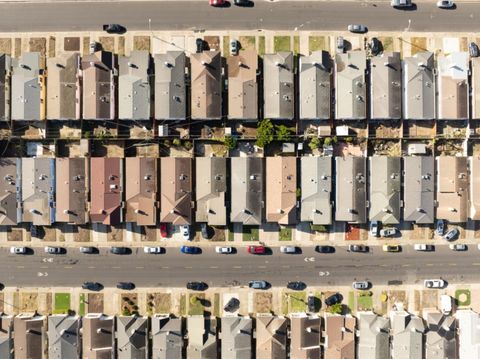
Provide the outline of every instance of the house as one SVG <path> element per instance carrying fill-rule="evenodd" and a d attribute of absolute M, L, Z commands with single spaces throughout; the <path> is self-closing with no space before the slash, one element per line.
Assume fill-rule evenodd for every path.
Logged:
<path fill-rule="evenodd" d="M 114 357 L 115 328 L 114 317 L 105 315 L 100 313 L 88 313 L 83 317 L 81 330 L 82 336 L 82 357 L 85 359 L 110 358 Z"/>
<path fill-rule="evenodd" d="M 186 57 L 184 51 L 168 51 L 164 54 L 157 54 L 154 56 L 155 70 L 155 119 L 162 120 L 186 120 L 186 85 L 185 81 L 186 71 Z"/>
<path fill-rule="evenodd" d="M 457 326 L 456 319 L 451 316 L 440 313 L 442 312 L 434 311 L 432 312 L 428 312 L 424 317 L 427 323 L 426 343 L 426 359 L 442 359 L 446 358 L 451 359 L 458 359 L 457 348 L 457 337 L 456 339 Z"/>
<path fill-rule="evenodd" d="M 468 79 L 470 70 L 469 65 L 469 54 L 466 52 L 454 52 L 446 56 L 439 57 L 437 61 L 438 73 L 437 82 L 438 80 L 438 110 L 437 119 L 446 120 L 467 120 L 469 117 L 469 91 Z"/>
<path fill-rule="evenodd" d="M 292 120 L 294 116 L 295 91 L 294 90 L 294 57 L 292 52 L 280 52 L 273 54 L 265 54 L 263 58 L 264 96 L 264 118 L 275 119 Z"/>
<path fill-rule="evenodd" d="M 308 315 L 305 313 L 295 313 L 290 315 L 290 358 L 299 359 L 319 358 L 321 351 L 320 343 L 321 335 L 321 318 L 316 315 Z"/>
<path fill-rule="evenodd" d="M 235 157 L 231 159 L 231 206 L 230 221 L 233 223 L 240 223 L 244 225 L 259 225 L 263 222 L 264 194 L 264 162 L 263 158 L 247 157 Z"/>
<path fill-rule="evenodd" d="M 434 158 L 430 156 L 407 156 L 403 158 L 404 172 L 404 204 L 403 217 L 405 221 L 412 221 L 418 223 L 434 223 Z"/>
<path fill-rule="evenodd" d="M 369 221 L 378 221 L 384 224 L 399 224 L 401 217 L 401 157 L 373 156 L 369 158 L 370 197 Z"/>
<path fill-rule="evenodd" d="M 350 52 L 335 55 L 335 119 L 340 120 L 355 120 L 366 119 L 366 97 L 367 93 L 365 76 L 366 70 L 366 55 L 365 51 L 348 51 Z"/>
<path fill-rule="evenodd" d="M 195 315 L 187 318 L 188 339 L 187 356 L 190 359 L 217 359 L 218 355 L 217 348 L 217 336 L 216 319 L 205 317 L 202 315 Z"/>
<path fill-rule="evenodd" d="M 44 339 L 45 333 L 45 316 L 36 316 L 32 314 L 23 313 L 18 315 L 14 319 L 14 326 L 13 324 L 14 331 L 13 335 L 14 339 L 14 359 L 43 359 L 44 357 L 43 352 L 46 346 Z"/>
<path fill-rule="evenodd" d="M 47 72 L 48 76 L 47 85 L 47 120 L 76 120 L 80 119 L 81 94 L 80 87 L 80 53 L 65 53 L 47 59 Z"/>
<path fill-rule="evenodd" d="M 226 206 L 227 176 L 227 162 L 226 158 L 214 157 L 196 157 L 196 201 L 197 205 L 196 212 L 196 222 L 205 222 L 210 225 L 219 226 L 223 226 L 227 224 L 226 212 L 227 212 Z"/>
<path fill-rule="evenodd" d="M 258 55 L 255 50 L 242 50 L 237 56 L 229 56 L 227 60 L 228 76 L 228 119 L 251 120 L 258 120 L 258 86 L 257 81 Z"/>
<path fill-rule="evenodd" d="M 473 220 L 480 220 L 480 157 L 472 157 L 474 156 L 468 158 L 468 163 L 470 176 L 469 187 L 469 218 Z M 0 174 L 1 177 L 1 171 Z"/>
<path fill-rule="evenodd" d="M 184 350 L 183 329 L 182 318 L 174 318 L 166 316 L 155 315 L 151 319 L 151 325 L 152 357 L 156 359 L 169 359 L 182 358 L 182 354 Z"/>
<path fill-rule="evenodd" d="M 12 71 L 11 56 L 4 54 L 0 54 L 0 121 L 10 121 L 10 86 Z"/>
<path fill-rule="evenodd" d="M 335 220 L 356 223 L 366 223 L 366 159 L 362 157 L 350 157 L 335 157 L 335 161 L 336 173 L 335 172 L 336 181 Z"/>
<path fill-rule="evenodd" d="M 331 90 L 332 68 L 332 62 L 328 51 L 315 51 L 308 56 L 302 56 L 299 60 L 299 71 L 300 69 L 299 83 L 300 87 L 299 108 L 300 119 L 306 119 L 311 120 L 320 119 L 329 120 L 331 115 Z"/>
<path fill-rule="evenodd" d="M 472 113 L 471 118 L 475 120 L 476 119 L 480 119 L 480 58 L 476 57 L 472 57 L 471 59 L 471 84 L 472 88 L 471 101 Z"/>
<path fill-rule="evenodd" d="M 325 353 L 325 357 L 331 359 L 355 359 L 355 331 L 356 319 L 350 315 L 342 315 L 325 313 L 325 343 L 324 347 Z"/>
<path fill-rule="evenodd" d="M 161 166 L 161 196 L 160 203 L 161 207 L 160 222 L 166 223 L 170 223 L 174 225 L 183 225 L 192 223 L 192 211 L 193 207 L 192 196 L 192 158 L 187 158 L 163 157 L 160 162 Z"/>
<path fill-rule="evenodd" d="M 21 170 L 21 158 L 0 158 L 0 225 L 5 226 L 18 224 L 21 220 L 21 215 L 17 208 L 17 202 L 21 202 L 18 197 L 20 195 L 19 188 L 20 190 Z"/>
<path fill-rule="evenodd" d="M 378 315 L 372 312 L 358 312 L 359 329 L 358 332 L 358 342 L 357 355 L 358 359 L 380 359 L 389 358 L 390 354 L 389 332 L 390 328 L 390 323 L 389 319 Z"/>
<path fill-rule="evenodd" d="M 256 359 L 287 359 L 287 333 L 288 319 L 284 317 L 280 317 L 269 314 L 257 314 L 256 319 Z"/>
<path fill-rule="evenodd" d="M 266 162 L 266 222 L 275 222 L 279 224 L 288 225 L 297 223 L 296 211 L 297 168 L 296 157 L 286 157 L 279 156 L 275 157 L 267 157 Z"/>
<path fill-rule="evenodd" d="M 23 54 L 20 58 L 16 58 L 12 59 L 12 66 L 13 70 L 11 78 L 11 119 L 25 121 L 39 121 L 45 119 L 45 71 L 43 62 L 40 53 L 36 52 L 28 52 Z"/>
<path fill-rule="evenodd" d="M 119 67 L 119 80 L 118 107 L 119 111 L 118 115 L 119 119 L 145 120 L 149 120 L 152 114 L 151 103 L 152 96 L 151 89 L 151 78 L 152 74 L 151 63 L 151 58 L 148 51 L 132 51 L 129 56 L 120 56 L 118 61 Z"/>
<path fill-rule="evenodd" d="M 57 157 L 55 161 L 57 177 L 55 191 L 59 194 L 56 199 L 56 221 L 80 225 L 88 222 L 88 210 L 87 206 L 88 196 L 88 163 L 86 158 L 61 158 Z"/>
<path fill-rule="evenodd" d="M 121 158 L 115 158 L 99 157 L 90 159 L 90 169 L 91 173 L 90 180 L 90 191 L 91 195 L 90 212 L 90 221 L 93 223 L 101 223 L 105 225 L 117 225 L 123 222 L 122 203 L 122 194 L 123 190 L 122 186 L 123 178 L 123 162 Z"/>
<path fill-rule="evenodd" d="M 463 223 L 467 221 L 468 215 L 468 211 L 467 207 L 469 183 L 468 178 L 467 157 L 443 156 L 436 157 L 437 167 L 437 203 L 436 218 L 447 220 L 452 223 Z"/>
<path fill-rule="evenodd" d="M 117 73 L 115 57 L 114 53 L 103 51 L 97 51 L 95 53 L 83 56 L 81 61 L 83 88 L 83 119 L 90 120 L 110 120 L 115 119 L 116 112 L 115 111 L 116 100 L 115 95 L 115 86 L 117 79 Z"/>
<path fill-rule="evenodd" d="M 48 316 L 48 359 L 74 359 L 79 358 L 81 351 L 81 343 L 79 335 L 80 327 L 80 318 L 77 316 L 73 316 L 65 314 L 56 314 Z"/>
<path fill-rule="evenodd" d="M 310 222 L 314 225 L 330 225 L 332 222 L 332 157 L 306 156 L 301 158 L 301 222 Z"/>
<path fill-rule="evenodd" d="M 458 359 L 480 359 L 480 319 L 479 314 L 469 309 L 467 310 L 458 310 L 455 314 L 458 324 L 458 331 L 459 354 Z"/>
<path fill-rule="evenodd" d="M 248 317 L 231 316 L 233 317 L 223 317 L 221 320 L 221 331 L 220 335 L 221 341 L 221 358 L 238 359 L 248 359 L 252 358 L 252 319 Z"/>
<path fill-rule="evenodd" d="M 1 313 L 0 316 L 0 358 L 9 359 L 13 359 L 13 345 L 14 347 L 13 340 L 13 316 Z"/>
<path fill-rule="evenodd" d="M 125 160 L 125 171 L 128 175 L 125 178 L 125 194 L 126 212 L 125 221 L 135 223 L 139 225 L 143 225 L 152 226 L 156 224 L 157 212 L 158 173 L 158 162 L 157 158 L 139 157 L 127 157 Z"/>
<path fill-rule="evenodd" d="M 435 118 L 435 99 L 436 95 L 435 80 L 434 55 L 430 52 L 420 52 L 411 57 L 404 58 L 402 64 L 402 70 L 403 80 L 402 87 L 403 99 L 402 103 L 404 119 L 411 120 L 430 120 Z"/>
<path fill-rule="evenodd" d="M 392 328 L 391 332 L 392 336 L 392 359 L 423 359 L 423 335 L 425 328 L 422 318 L 413 315 L 403 310 L 394 310 L 390 312 L 390 319 Z"/>
<path fill-rule="evenodd" d="M 23 158 L 21 162 L 21 197 L 20 207 L 21 209 L 21 222 L 29 222 L 35 225 L 51 225 L 55 220 L 54 200 L 55 194 L 55 160 L 52 158 Z"/>
<path fill-rule="evenodd" d="M 191 118 L 205 120 L 221 119 L 222 115 L 222 69 L 221 56 L 219 51 L 206 51 L 190 55 L 191 69 Z"/>
<path fill-rule="evenodd" d="M 379 56 L 373 56 L 370 60 L 370 79 L 371 83 L 370 90 L 370 118 L 374 120 L 399 120 L 402 115 L 402 78 L 400 52 L 388 52 L 383 53 Z"/>
<path fill-rule="evenodd" d="M 116 358 L 121 359 L 139 359 L 143 358 L 146 359 L 149 357 L 148 342 L 149 332 L 148 321 L 148 317 L 141 317 L 133 315 L 134 316 L 119 316 L 116 320 L 116 341 L 117 354 Z"/>

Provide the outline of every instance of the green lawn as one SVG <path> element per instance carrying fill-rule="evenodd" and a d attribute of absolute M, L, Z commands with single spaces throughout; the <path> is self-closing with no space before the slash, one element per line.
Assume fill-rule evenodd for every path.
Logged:
<path fill-rule="evenodd" d="M 348 294 L 348 306 L 352 312 L 354 311 L 355 307 L 355 293 L 352 291 L 351 290 Z"/>
<path fill-rule="evenodd" d="M 296 55 L 300 53 L 300 43 L 299 36 L 294 36 L 294 47 L 293 45 L 294 50 L 294 54 Z"/>
<path fill-rule="evenodd" d="M 274 39 L 274 52 L 286 51 L 290 51 L 291 47 L 290 40 L 290 36 L 275 36 Z"/>
<path fill-rule="evenodd" d="M 265 53 L 265 36 L 259 36 L 258 39 L 259 43 L 258 44 L 258 52 L 259 56 L 263 56 Z"/>
<path fill-rule="evenodd" d="M 328 51 L 326 44 L 325 37 L 321 36 L 310 36 L 309 39 L 309 51 L 311 52 L 323 50 L 327 50 Z"/>
<path fill-rule="evenodd" d="M 257 227 L 246 226 L 242 226 L 242 237 L 243 241 L 258 241 L 259 239 L 259 228 Z"/>
<path fill-rule="evenodd" d="M 457 300 L 458 306 L 469 306 L 471 303 L 471 294 L 470 290 L 466 289 L 459 289 L 455 291 L 455 299 Z"/>
<path fill-rule="evenodd" d="M 55 293 L 55 302 L 53 314 L 63 314 L 67 313 L 70 308 L 70 294 L 68 293 Z"/>
<path fill-rule="evenodd" d="M 291 241 L 292 239 L 292 229 L 289 227 L 281 227 L 279 233 L 279 240 L 282 241 Z"/>
<path fill-rule="evenodd" d="M 283 297 L 282 306 L 282 313 L 285 315 L 289 313 L 302 312 L 306 312 L 306 292 L 288 292 L 284 293 Z"/>
<path fill-rule="evenodd" d="M 369 310 L 373 308 L 373 300 L 372 296 L 368 295 L 364 295 L 362 296 L 358 296 L 357 299 L 357 310 Z"/>
<path fill-rule="evenodd" d="M 233 225 L 230 225 L 228 228 L 228 241 L 234 241 L 234 236 Z"/>
<path fill-rule="evenodd" d="M 328 233 L 329 229 L 328 230 L 328 226 L 320 225 L 315 225 L 311 224 L 310 227 L 311 231 L 313 231 L 323 233 Z"/>
<path fill-rule="evenodd" d="M 189 306 L 188 315 L 203 315 L 204 313 L 204 308 L 201 302 L 201 299 L 205 299 L 203 294 L 190 294 L 189 297 Z M 193 297 L 197 297 L 198 298 L 196 302 L 192 304 L 191 298 Z"/>
<path fill-rule="evenodd" d="M 81 316 L 84 316 L 85 314 L 85 297 L 86 295 L 82 293 L 81 295 L 80 293 L 80 300 L 79 313 L 77 313 Z"/>

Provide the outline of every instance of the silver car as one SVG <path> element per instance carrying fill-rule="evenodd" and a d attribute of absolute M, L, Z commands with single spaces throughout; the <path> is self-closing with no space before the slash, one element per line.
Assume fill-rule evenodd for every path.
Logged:
<path fill-rule="evenodd" d="M 281 253 L 290 254 L 294 254 L 298 251 L 297 250 L 295 246 L 282 246 L 280 247 L 280 251 Z"/>
<path fill-rule="evenodd" d="M 370 283 L 367 281 L 357 281 L 352 283 L 352 288 L 358 290 L 366 290 L 370 287 Z"/>
<path fill-rule="evenodd" d="M 366 26 L 359 24 L 352 24 L 348 25 L 348 31 L 352 32 L 353 33 L 358 33 L 362 34 L 367 32 L 368 31 L 366 27 Z"/>

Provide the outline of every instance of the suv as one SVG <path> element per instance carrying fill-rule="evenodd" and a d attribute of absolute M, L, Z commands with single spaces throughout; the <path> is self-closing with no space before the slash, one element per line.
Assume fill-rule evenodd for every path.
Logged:
<path fill-rule="evenodd" d="M 370 41 L 369 48 L 370 46 L 370 50 L 373 56 L 375 56 L 380 53 L 381 49 L 381 44 L 377 37 L 373 37 Z"/>
<path fill-rule="evenodd" d="M 280 247 L 280 251 L 281 253 L 290 254 L 295 254 L 297 252 L 297 248 L 294 246 L 282 246 Z"/>
<path fill-rule="evenodd" d="M 331 306 L 342 302 L 343 298 L 343 297 L 340 293 L 336 293 L 330 296 L 325 299 L 325 303 L 327 306 Z"/>
<path fill-rule="evenodd" d="M 206 283 L 199 281 L 194 281 L 192 282 L 188 282 L 186 286 L 186 288 L 190 290 L 201 291 L 205 290 L 209 287 L 208 286 Z"/>
<path fill-rule="evenodd" d="M 443 236 L 445 233 L 445 221 L 441 219 L 440 218 L 437 222 L 435 231 L 439 236 Z"/>
<path fill-rule="evenodd" d="M 447 234 L 443 237 L 448 241 L 452 241 L 456 240 L 459 234 L 459 230 L 456 228 L 454 228 L 447 232 Z"/>
<path fill-rule="evenodd" d="M 348 247 L 348 251 L 351 252 L 364 253 L 368 253 L 369 251 L 369 247 L 364 245 L 349 245 Z"/>
<path fill-rule="evenodd" d="M 395 236 L 397 232 L 397 228 L 393 227 L 394 228 L 385 228 L 381 230 L 380 231 L 380 235 L 383 237 L 391 237 Z"/>
<path fill-rule="evenodd" d="M 196 53 L 200 53 L 203 52 L 204 48 L 204 40 L 200 38 L 198 38 L 195 40 L 196 44 Z"/>
<path fill-rule="evenodd" d="M 62 252 L 62 248 L 58 247 L 46 246 L 44 249 L 45 253 L 52 254 L 61 254 Z"/>
<path fill-rule="evenodd" d="M 307 303 L 308 311 L 311 312 L 315 312 L 316 310 L 316 300 L 315 296 L 311 295 L 309 295 L 307 299 Z"/>
<path fill-rule="evenodd" d="M 205 239 L 210 239 L 209 227 L 208 226 L 206 223 L 201 223 L 201 234 L 204 240 Z"/>
<path fill-rule="evenodd" d="M 86 247 L 80 247 L 79 249 L 80 253 L 87 254 L 93 254 L 97 252 L 97 248 L 96 247 L 88 246 Z"/>
<path fill-rule="evenodd" d="M 362 290 L 366 290 L 370 287 L 370 283 L 367 281 L 357 281 L 352 283 L 352 287 L 353 289 Z"/>
<path fill-rule="evenodd" d="M 439 0 L 436 4 L 438 8 L 443 9 L 451 9 L 455 7 L 454 1 L 452 0 Z"/>
<path fill-rule="evenodd" d="M 128 254 L 128 248 L 126 247 L 111 247 L 110 252 L 113 254 L 119 255 L 123 255 Z"/>
<path fill-rule="evenodd" d="M 451 250 L 456 251 L 466 251 L 468 250 L 468 246 L 465 244 L 450 244 L 449 247 Z"/>
<path fill-rule="evenodd" d="M 199 254 L 201 252 L 199 247 L 189 246 L 181 246 L 180 251 L 185 254 Z"/>
<path fill-rule="evenodd" d="M 263 246 L 258 246 L 259 245 L 255 246 L 249 246 L 248 249 L 248 253 L 253 254 L 265 254 L 266 250 L 267 249 Z"/>
<path fill-rule="evenodd" d="M 233 252 L 233 247 L 227 246 L 226 247 L 216 246 L 215 248 L 215 252 L 221 254 L 232 254 Z"/>
<path fill-rule="evenodd" d="M 10 246 L 10 253 L 13 254 L 26 254 L 27 252 L 27 247 L 16 247 L 12 246 L 11 248 Z"/>
<path fill-rule="evenodd" d="M 424 286 L 427 288 L 444 288 L 445 286 L 445 281 L 441 279 L 431 279 L 429 280 L 425 280 L 424 282 Z"/>
<path fill-rule="evenodd" d="M 239 299 L 232 297 L 227 303 L 224 307 L 224 311 L 229 312 L 233 312 L 239 307 L 240 303 Z"/>
<path fill-rule="evenodd" d="M 249 288 L 256 289 L 267 289 L 268 285 L 268 284 L 266 281 L 262 280 L 256 280 L 248 282 Z"/>
<path fill-rule="evenodd" d="M 428 244 L 415 244 L 414 246 L 414 250 L 417 251 L 425 251 L 429 252 L 434 250 L 434 245 Z"/>
<path fill-rule="evenodd" d="M 374 221 L 370 222 L 370 232 L 371 236 L 378 237 L 379 233 L 379 222 L 377 221 Z"/>
<path fill-rule="evenodd" d="M 134 283 L 130 282 L 118 282 L 116 286 L 118 289 L 127 290 L 131 290 L 135 289 L 135 287 Z"/>
<path fill-rule="evenodd" d="M 103 287 L 100 283 L 96 282 L 84 282 L 82 285 L 82 289 L 94 291 L 98 291 L 102 289 Z"/>

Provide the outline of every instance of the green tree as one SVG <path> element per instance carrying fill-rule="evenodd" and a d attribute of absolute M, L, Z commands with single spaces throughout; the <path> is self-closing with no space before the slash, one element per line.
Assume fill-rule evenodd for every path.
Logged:
<path fill-rule="evenodd" d="M 321 143 L 321 139 L 318 137 L 313 137 L 310 141 L 308 145 L 309 147 L 312 151 L 320 147 Z"/>
<path fill-rule="evenodd" d="M 172 140 L 172 142 L 174 146 L 180 146 L 181 144 L 181 143 L 180 139 L 176 138 Z"/>
<path fill-rule="evenodd" d="M 337 303 L 329 307 L 329 312 L 333 314 L 341 314 L 343 309 L 343 305 L 341 303 Z"/>
<path fill-rule="evenodd" d="M 268 119 L 263 119 L 259 124 L 257 130 L 257 136 L 256 145 L 259 147 L 263 148 L 274 140 L 274 127 L 270 120 Z"/>
<path fill-rule="evenodd" d="M 193 146 L 192 142 L 188 141 L 185 141 L 184 143 L 184 147 L 186 150 L 190 150 L 194 147 Z"/>
<path fill-rule="evenodd" d="M 347 143 L 351 143 L 353 140 L 354 139 L 350 136 L 348 137 L 346 137 L 345 140 Z"/>
<path fill-rule="evenodd" d="M 198 300 L 197 296 L 191 296 L 190 299 L 190 303 L 191 305 L 195 305 L 196 304 Z"/>
<path fill-rule="evenodd" d="M 235 137 L 229 136 L 225 136 L 224 141 L 223 140 L 225 147 L 226 145 L 228 149 L 231 150 L 235 149 L 237 145 L 237 140 Z"/>
<path fill-rule="evenodd" d="M 330 137 L 326 137 L 324 141 L 324 145 L 327 146 L 331 145 L 332 139 Z"/>
<path fill-rule="evenodd" d="M 289 141 L 291 137 L 291 133 L 289 129 L 284 125 L 280 125 L 276 126 L 276 136 L 277 140 L 282 141 Z"/>

